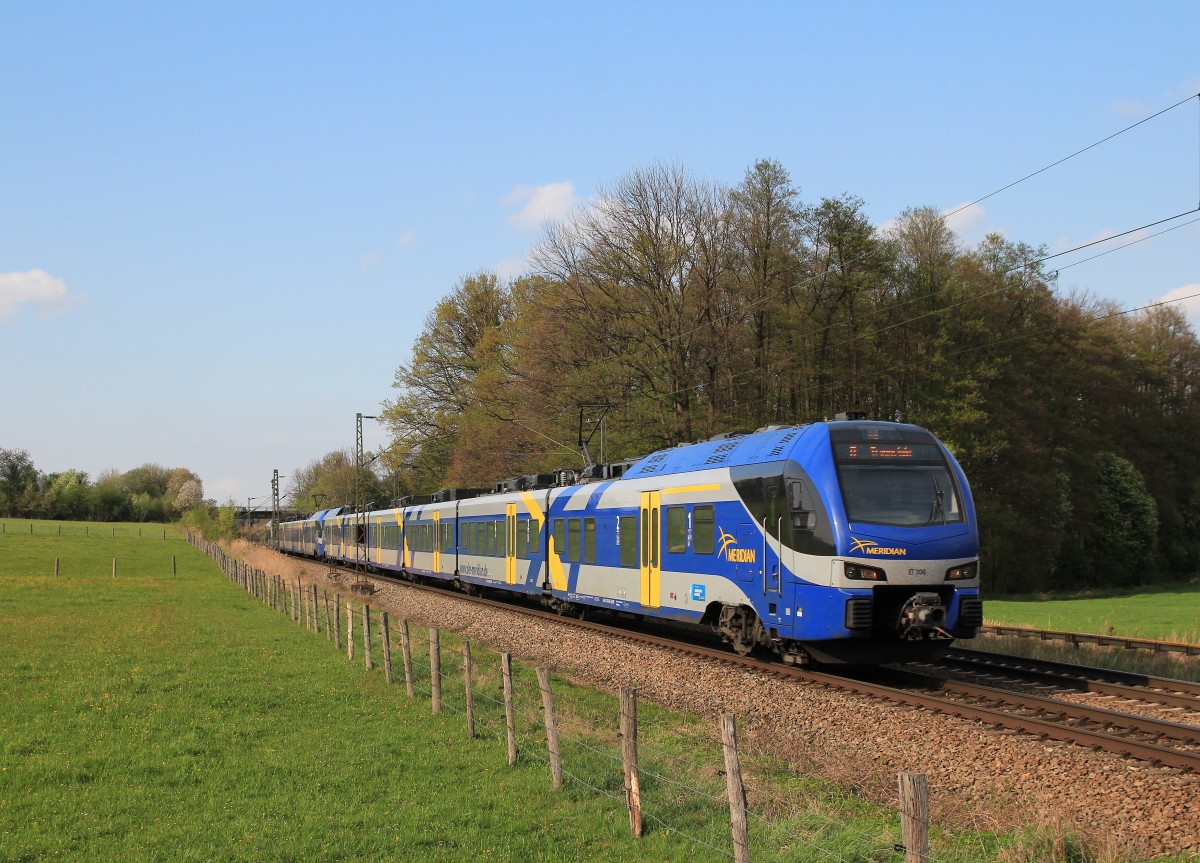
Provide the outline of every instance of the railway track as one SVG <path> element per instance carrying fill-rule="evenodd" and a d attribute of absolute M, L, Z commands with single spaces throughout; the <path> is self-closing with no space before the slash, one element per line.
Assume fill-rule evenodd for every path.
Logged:
<path fill-rule="evenodd" d="M 975 683 L 950 680 L 906 668 L 860 669 L 839 673 L 784 665 L 780 662 L 740 656 L 724 648 L 681 641 L 670 636 L 631 627 L 567 617 L 537 607 L 464 594 L 442 587 L 373 573 L 366 577 L 376 581 L 454 596 L 470 602 L 559 623 L 695 657 L 700 657 L 763 674 L 866 696 L 974 721 L 996 728 L 1079 745 L 1188 772 L 1200 770 L 1200 726 L 1171 722 Z M 1063 666 L 1059 679 L 1071 680 L 1073 686 L 1122 686 L 1127 684 L 1090 679 L 1085 667 Z M 1141 690 L 1144 699 L 1155 686 L 1162 689 L 1166 680 L 1150 678 L 1154 686 Z M 350 568 L 331 568 L 347 575 L 363 576 Z M 977 660 L 998 663 L 997 655 L 985 654 Z M 1192 704 L 1200 703 L 1196 694 L 1177 693 L 1179 697 L 1192 699 Z M 1027 674 L 1053 674 L 1047 669 L 1027 669 Z M 974 651 L 954 651 L 954 661 L 960 661 L 960 655 Z"/>
<path fill-rule="evenodd" d="M 1187 656 L 1200 656 L 1200 644 L 1193 644 L 1182 642 L 1160 641 L 1111 635 L 1106 635 L 1050 630 L 1041 630 L 1022 627 L 994 625 L 990 624 L 979 628 L 981 634 L 1050 641 L 1060 641 L 1075 645 L 1090 644 L 1099 646 L 1146 650 L 1156 653 L 1178 653 Z"/>
<path fill-rule="evenodd" d="M 1181 709 L 1200 715 L 1200 683 L 1129 672 L 1034 659 L 966 648 L 950 650 L 936 665 L 988 677 L 1007 677 L 1065 692 L 1088 692 L 1143 703 Z"/>

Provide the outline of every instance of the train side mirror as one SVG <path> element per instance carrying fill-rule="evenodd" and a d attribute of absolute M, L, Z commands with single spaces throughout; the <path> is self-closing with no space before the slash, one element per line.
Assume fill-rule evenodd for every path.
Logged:
<path fill-rule="evenodd" d="M 789 502 L 792 515 L 792 525 L 794 530 L 810 531 L 815 529 L 817 520 L 815 510 L 809 507 L 812 498 L 808 493 L 803 481 L 796 480 L 788 483 Z"/>

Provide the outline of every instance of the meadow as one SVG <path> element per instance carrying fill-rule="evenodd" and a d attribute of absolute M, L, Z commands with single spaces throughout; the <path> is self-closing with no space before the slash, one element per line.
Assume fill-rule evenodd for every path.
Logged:
<path fill-rule="evenodd" d="M 1128 591 L 1114 591 L 1056 596 L 1039 595 L 1024 597 L 985 597 L 985 614 L 989 623 L 1074 632 L 1117 635 L 1148 639 L 1200 643 L 1200 583 L 1169 586 L 1144 587 Z"/>
<path fill-rule="evenodd" d="M 497 656 L 475 645 L 477 739 L 465 735 L 457 639 L 443 636 L 444 711 L 431 716 L 425 631 L 414 629 L 417 698 L 384 681 L 379 633 L 374 672 L 347 660 L 344 652 L 249 596 L 177 533 L 137 536 L 136 526 L 93 526 L 81 533 L 38 522 L 32 535 L 7 522 L 0 541 L 0 861 L 71 860 L 474 860 L 701 861 L 730 859 L 731 849 L 721 756 L 708 721 L 645 704 L 639 706 L 647 835 L 635 840 L 629 833 L 615 733 L 617 706 L 614 696 L 554 678 L 568 777 L 563 790 L 551 791 L 533 669 L 517 665 L 519 761 L 507 764 Z M 765 761 L 747 764 L 758 812 L 751 825 L 752 860 L 900 861 L 898 816 L 857 797 L 852 790 L 813 781 Z M 935 829 L 932 849 L 939 861 L 1031 860 L 1064 854 L 1083 861 L 1093 856 L 1068 838 L 1034 833 L 993 834 Z"/>

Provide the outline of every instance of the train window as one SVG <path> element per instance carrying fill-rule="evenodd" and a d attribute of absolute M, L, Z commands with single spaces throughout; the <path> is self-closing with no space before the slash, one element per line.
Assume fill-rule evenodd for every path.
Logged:
<path fill-rule="evenodd" d="M 561 558 L 566 556 L 567 549 L 566 544 L 567 539 L 566 532 L 566 519 L 559 518 L 554 520 L 553 525 L 553 534 L 552 539 L 554 547 L 554 552 Z"/>
<path fill-rule="evenodd" d="M 459 544 L 460 548 L 464 553 L 467 549 L 469 533 L 470 535 L 469 527 L 470 526 L 463 522 L 459 532 Z"/>
<path fill-rule="evenodd" d="M 697 554 L 713 554 L 715 549 L 715 522 L 714 507 L 710 505 L 699 505 L 694 508 L 693 517 L 694 522 L 693 545 L 693 551 Z"/>
<path fill-rule="evenodd" d="M 540 553 L 540 542 L 541 522 L 534 520 L 530 520 L 529 539 L 529 550 L 531 555 L 535 555 Z"/>
<path fill-rule="evenodd" d="M 581 520 L 577 518 L 568 519 L 567 556 L 569 561 L 576 562 L 580 561 Z"/>
<path fill-rule="evenodd" d="M 620 564 L 624 567 L 638 567 L 638 521 L 636 516 L 621 516 L 619 520 Z"/>
<path fill-rule="evenodd" d="M 681 553 L 686 552 L 687 546 L 686 517 L 686 508 L 682 506 L 674 506 L 666 508 L 667 520 L 667 551 L 673 553 Z"/>
<path fill-rule="evenodd" d="M 497 522 L 497 556 L 508 557 L 507 518 L 506 520 Z"/>
<path fill-rule="evenodd" d="M 455 538 L 454 521 L 442 525 L 443 535 L 444 533 L 443 550 L 446 552 L 454 552 L 456 544 Z"/>
<path fill-rule="evenodd" d="M 650 510 L 644 507 L 641 511 L 641 567 L 644 569 L 650 565 L 649 554 L 650 538 L 649 534 L 650 514 Z"/>
<path fill-rule="evenodd" d="M 594 564 L 596 561 L 596 518 L 585 518 L 583 526 L 584 527 L 583 540 L 583 563 Z"/>
<path fill-rule="evenodd" d="M 651 509 L 650 568 L 657 568 L 659 564 L 660 530 L 660 526 L 661 518 L 659 509 L 656 507 Z"/>
<path fill-rule="evenodd" d="M 529 545 L 529 527 L 530 521 L 527 519 L 522 519 L 517 521 L 516 536 L 516 556 L 521 559 L 525 559 L 528 557 Z"/>
<path fill-rule="evenodd" d="M 485 525 L 486 547 L 483 553 L 489 556 L 495 555 L 496 541 L 496 523 L 493 521 L 487 521 Z"/>

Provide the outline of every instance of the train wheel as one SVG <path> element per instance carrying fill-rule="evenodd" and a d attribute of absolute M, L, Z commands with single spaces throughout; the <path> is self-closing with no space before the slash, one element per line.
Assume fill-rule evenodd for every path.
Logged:
<path fill-rule="evenodd" d="M 765 641 L 765 632 L 757 615 L 753 610 L 745 606 L 724 606 L 721 611 L 721 615 L 717 630 L 723 639 L 727 641 L 738 654 L 744 656 L 752 652 L 754 648 Z"/>

